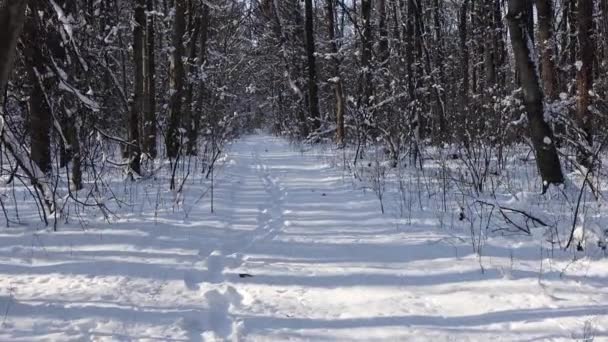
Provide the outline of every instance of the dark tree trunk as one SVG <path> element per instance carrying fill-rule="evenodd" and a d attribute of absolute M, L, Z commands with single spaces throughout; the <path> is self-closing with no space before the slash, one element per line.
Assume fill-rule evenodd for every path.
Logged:
<path fill-rule="evenodd" d="M 167 157 L 172 158 L 176 158 L 180 152 L 180 134 L 179 125 L 183 122 L 182 107 L 182 102 L 184 78 L 184 68 L 182 58 L 184 55 L 183 38 L 185 31 L 185 22 L 186 0 L 175 0 L 175 16 L 173 30 L 173 50 L 171 58 L 170 73 L 170 88 L 169 119 L 166 140 Z"/>
<path fill-rule="evenodd" d="M 145 0 L 138 0 L 135 4 L 135 17 L 134 15 L 135 24 L 133 30 L 133 53 L 135 72 L 133 86 L 133 97 L 129 117 L 129 143 L 128 150 L 129 166 L 132 171 L 141 175 L 140 140 L 140 120 L 142 117 L 142 111 L 145 100 L 144 73 L 145 39 L 146 18 L 145 9 Z"/>
<path fill-rule="evenodd" d="M 15 49 L 24 24 L 25 16 L 25 9 L 27 5 L 27 0 L 0 0 L 0 108 L 3 107 L 4 101 L 5 90 L 12 67 Z"/>
<path fill-rule="evenodd" d="M 377 0 L 378 12 L 378 33 L 379 37 L 378 50 L 378 63 L 380 67 L 384 67 L 384 64 L 388 61 L 389 55 L 389 45 L 387 23 L 386 4 L 386 0 Z"/>
<path fill-rule="evenodd" d="M 468 8 L 469 0 L 464 0 L 464 1 L 460 9 L 459 27 L 460 43 L 460 49 L 462 69 L 461 68 L 462 76 L 462 85 L 460 90 L 462 113 L 466 113 L 468 106 L 468 94 L 470 85 L 469 72 L 469 60 L 468 37 Z"/>
<path fill-rule="evenodd" d="M 361 0 L 362 33 L 361 34 L 361 58 L 362 76 L 360 85 L 362 98 L 362 103 L 364 106 L 368 106 L 372 95 L 372 86 L 371 82 L 372 80 L 371 73 L 372 51 L 372 34 L 371 11 L 372 7 L 371 4 L 371 0 Z"/>
<path fill-rule="evenodd" d="M 577 33 L 577 27 L 576 4 L 577 0 L 567 0 L 567 6 L 565 10 L 567 19 L 569 24 L 568 27 L 569 30 L 565 36 L 569 38 L 566 41 L 567 44 L 566 49 L 568 51 L 567 55 L 568 59 L 567 62 L 570 66 L 569 71 L 565 77 L 566 82 L 570 82 L 571 79 L 575 78 L 575 65 L 577 58 L 577 45 L 576 41 Z"/>
<path fill-rule="evenodd" d="M 313 131 L 320 129 L 320 115 L 319 110 L 318 89 L 316 71 L 315 44 L 314 35 L 314 12 L 312 0 L 305 0 L 305 26 L 306 46 L 306 50 L 308 69 L 308 97 L 309 113 L 312 124 Z"/>
<path fill-rule="evenodd" d="M 29 13 L 24 30 L 25 54 L 29 80 L 32 87 L 28 102 L 29 112 L 29 125 L 31 140 L 31 160 L 35 162 L 42 172 L 46 174 L 50 173 L 52 169 L 51 158 L 51 140 L 50 133 L 53 126 L 53 122 L 49 108 L 45 99 L 46 97 L 44 86 L 45 82 L 42 76 L 45 72 L 43 51 L 40 47 L 44 45 L 44 35 L 39 28 L 40 26 L 39 19 L 35 13 L 38 13 L 38 8 L 34 5 Z"/>
<path fill-rule="evenodd" d="M 156 139 L 157 141 L 156 118 L 156 80 L 155 35 L 155 21 L 153 12 L 154 10 L 154 0 L 147 0 L 146 40 L 146 47 L 145 52 L 146 56 L 145 67 L 145 90 L 146 96 L 144 106 L 143 131 L 143 152 L 147 153 L 152 158 L 156 158 L 157 154 Z"/>
<path fill-rule="evenodd" d="M 600 21 L 601 25 L 600 30 L 603 41 L 602 49 L 603 51 L 603 56 L 604 61 L 608 61 L 608 0 L 601 0 L 600 7 L 601 15 L 601 19 Z"/>
<path fill-rule="evenodd" d="M 495 64 L 496 70 L 497 83 L 502 87 L 505 85 L 505 77 L 506 73 L 504 69 L 506 62 L 506 56 L 507 54 L 505 46 L 504 35 L 504 24 L 502 18 L 502 8 L 500 0 L 493 0 L 494 5 L 493 8 L 495 28 L 494 35 Z"/>
<path fill-rule="evenodd" d="M 189 132 L 189 136 L 188 153 L 191 155 L 195 155 L 199 152 L 197 151 L 198 143 L 198 138 L 203 112 L 203 104 L 205 97 L 205 85 L 202 80 L 199 80 L 199 85 L 197 99 L 195 104 L 191 122 L 192 128 Z M 200 41 L 198 54 L 197 65 L 198 72 L 201 72 L 206 60 L 207 47 L 208 31 L 210 18 L 209 15 L 209 8 L 205 3 L 203 6 L 201 24 Z"/>
<path fill-rule="evenodd" d="M 434 31 L 436 47 L 434 57 L 434 64 L 438 71 L 437 81 L 441 84 L 445 84 L 444 59 L 444 52 L 442 48 L 443 41 L 442 26 L 441 9 L 439 0 L 434 0 L 433 5 Z M 439 136 L 441 142 L 446 138 L 445 98 L 445 92 L 435 87 L 436 99 L 436 112 L 438 113 L 439 131 Z"/>
<path fill-rule="evenodd" d="M 496 51 L 494 42 L 495 38 L 495 34 L 487 34 L 484 38 L 485 47 L 484 48 L 484 59 L 485 83 L 487 88 L 493 90 L 496 84 L 496 67 L 495 62 L 496 60 L 495 55 Z M 481 6 L 483 18 L 482 19 L 484 23 L 483 25 L 487 30 L 487 32 L 496 32 L 497 28 L 495 23 L 491 14 L 493 10 L 493 0 L 485 0 Z"/>
<path fill-rule="evenodd" d="M 14 157 L 17 164 L 30 179 L 39 191 L 43 194 L 44 198 L 43 202 L 49 211 L 54 210 L 54 203 L 52 203 L 52 194 L 47 184 L 47 180 L 44 173 L 38 168 L 36 164 L 32 164 L 28 158 L 28 153 L 25 147 L 19 143 L 14 135 L 4 124 L 4 99 L 6 88 L 11 71 L 13 67 L 13 59 L 18 40 L 24 26 L 27 0 L 0 0 L 0 116 L 0 140 L 8 152 Z"/>
<path fill-rule="evenodd" d="M 193 102 L 194 97 L 195 77 L 197 70 L 196 66 L 197 48 L 197 44 L 199 37 L 203 19 L 200 15 L 196 15 L 196 19 L 192 17 L 195 16 L 194 11 L 192 11 L 190 21 L 190 40 L 188 50 L 188 68 L 187 87 L 184 104 L 184 117 L 186 124 L 186 130 L 188 135 L 187 150 L 187 155 L 196 155 L 196 147 L 197 143 L 196 139 L 190 141 L 190 138 L 194 136 L 193 130 L 196 129 L 195 124 L 196 109 Z"/>
<path fill-rule="evenodd" d="M 594 53 L 595 47 L 592 40 L 593 30 L 593 0 L 578 0 L 578 14 L 577 18 L 578 28 L 578 47 L 579 57 L 577 63 L 582 63 L 577 66 L 577 98 L 578 98 L 576 119 L 579 126 L 583 131 L 585 143 L 590 147 L 593 143 L 592 134 L 592 120 L 589 108 L 591 104 L 591 98 L 590 94 L 593 84 L 593 69 Z M 587 167 L 591 167 L 590 156 L 587 151 L 581 151 L 578 156 L 581 163 Z"/>
<path fill-rule="evenodd" d="M 507 16 L 512 45 L 515 58 L 516 68 L 520 76 L 521 85 L 523 92 L 524 102 L 529 122 L 529 130 L 535 153 L 537 166 L 543 182 L 543 193 L 549 185 L 563 183 L 563 176 L 559 159 L 555 145 L 554 137 L 549 125 L 544 120 L 543 96 L 535 68 L 535 62 L 531 58 L 529 47 L 531 43 L 530 36 L 534 33 L 529 31 L 524 14 L 526 10 L 525 0 L 509 0 L 509 11 Z"/>
<path fill-rule="evenodd" d="M 553 21 L 553 7 L 552 0 L 536 0 L 536 6 L 538 14 L 539 32 L 539 43 L 541 54 L 541 72 L 544 88 L 544 92 L 548 99 L 552 101 L 557 99 L 558 95 L 556 73 L 554 59 Z"/>
<path fill-rule="evenodd" d="M 335 0 L 326 0 L 326 8 L 327 24 L 330 49 L 330 52 L 333 56 L 333 73 L 332 77 L 335 78 L 333 84 L 335 100 L 336 130 L 336 143 L 340 146 L 344 144 L 345 135 L 344 114 L 344 105 L 343 84 L 341 79 L 340 64 L 341 59 L 338 55 L 338 45 L 336 41 L 335 26 Z"/>

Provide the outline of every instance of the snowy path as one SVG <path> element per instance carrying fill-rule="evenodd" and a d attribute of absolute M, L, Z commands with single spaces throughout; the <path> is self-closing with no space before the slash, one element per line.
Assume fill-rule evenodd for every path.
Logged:
<path fill-rule="evenodd" d="M 569 266 L 568 272 L 560 274 L 570 260 L 543 260 L 542 276 L 538 245 L 522 243 L 510 249 L 504 240 L 489 240 L 484 251 L 484 272 L 465 235 L 439 229 L 432 215 L 415 214 L 411 226 L 398 225 L 392 214 L 381 215 L 375 195 L 355 189 L 341 171 L 329 165 L 328 153 L 300 153 L 282 139 L 261 135 L 244 137 L 232 145 L 217 186 L 215 214 L 209 214 L 208 207 L 193 211 L 188 217 L 168 214 L 159 219 L 147 214 L 97 229 L 66 229 L 57 233 L 10 230 L 0 230 L 0 279 L 1 341 L 66 340 L 146 340 L 169 341 L 233 340 L 237 341 L 336 340 L 388 341 L 405 340 L 439 341 L 534 340 L 569 340 L 591 335 L 598 340 L 608 338 L 608 263 L 603 260 L 582 260 Z"/>

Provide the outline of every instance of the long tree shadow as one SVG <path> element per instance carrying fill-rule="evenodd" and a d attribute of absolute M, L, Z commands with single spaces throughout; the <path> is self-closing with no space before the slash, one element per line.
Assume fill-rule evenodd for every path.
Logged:
<path fill-rule="evenodd" d="M 608 305 L 597 305 L 595 306 L 581 306 L 562 308 L 541 308 L 508 310 L 491 312 L 475 315 L 453 316 L 452 317 L 423 315 L 412 315 L 377 317 L 355 318 L 321 319 L 309 318 L 265 316 L 244 316 L 248 326 L 263 330 L 298 329 L 342 329 L 388 327 L 410 327 L 438 329 L 470 327 L 480 327 L 494 324 L 507 323 L 531 323 L 560 318 L 608 315 Z"/>
<path fill-rule="evenodd" d="M 497 269 L 486 269 L 483 274 L 478 268 L 472 270 L 421 275 L 399 274 L 396 270 L 395 274 L 360 273 L 353 273 L 330 275 L 322 275 L 316 274 L 308 276 L 300 275 L 272 275 L 262 274 L 242 279 L 238 282 L 243 283 L 276 286 L 304 286 L 314 288 L 326 288 L 331 289 L 345 287 L 375 286 L 382 287 L 409 287 L 453 285 L 482 281 L 500 280 L 511 281 L 526 279 L 537 281 L 539 276 L 537 272 L 522 270 L 514 270 L 510 276 L 509 280 L 505 279 L 502 272 Z M 564 281 L 568 280 L 595 286 L 605 286 L 608 282 L 608 278 L 596 276 L 583 276 L 571 275 L 564 278 L 560 276 L 560 272 L 554 271 L 547 271 L 542 275 L 546 281 L 555 280 Z M 232 279 L 237 279 L 237 273 L 229 274 Z"/>

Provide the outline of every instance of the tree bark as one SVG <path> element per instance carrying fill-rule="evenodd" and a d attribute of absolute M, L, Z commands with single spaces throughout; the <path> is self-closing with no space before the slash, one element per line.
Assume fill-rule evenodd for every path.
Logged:
<path fill-rule="evenodd" d="M 33 184 L 37 187 L 42 194 L 44 203 L 49 211 L 54 211 L 54 206 L 52 192 L 48 185 L 46 175 L 37 165 L 30 162 L 28 152 L 24 146 L 18 142 L 15 136 L 6 126 L 4 106 L 6 87 L 13 64 L 14 55 L 18 39 L 23 29 L 25 21 L 25 11 L 28 0 L 0 0 L 0 140 L 5 147 L 14 158 L 17 164 L 31 180 Z"/>
<path fill-rule="evenodd" d="M 535 152 L 537 166 L 543 182 L 543 192 L 545 192 L 549 185 L 563 183 L 563 176 L 559 159 L 555 145 L 554 137 L 549 125 L 544 120 L 543 95 L 536 72 L 535 61 L 531 59 L 530 50 L 532 32 L 528 31 L 525 14 L 525 0 L 509 0 L 509 11 L 507 15 L 516 68 L 519 74 L 529 125 L 529 131 Z"/>
<path fill-rule="evenodd" d="M 539 43 L 541 54 L 541 72 L 545 94 L 550 101 L 556 100 L 558 96 L 556 73 L 554 59 L 553 20 L 553 7 L 552 0 L 536 0 L 536 6 L 538 15 L 539 37 Z"/>
<path fill-rule="evenodd" d="M 186 129 L 188 136 L 187 149 L 186 153 L 189 155 L 196 155 L 196 140 L 189 140 L 193 135 L 193 131 L 195 128 L 195 115 L 196 110 L 193 102 L 195 81 L 194 79 L 197 72 L 196 64 L 197 52 L 197 44 L 201 29 L 203 19 L 201 15 L 195 15 L 193 11 L 190 15 L 197 17 L 189 19 L 190 33 L 188 51 L 188 69 L 187 84 L 184 105 L 184 117 L 186 124 Z"/>
<path fill-rule="evenodd" d="M 145 50 L 145 39 L 146 17 L 145 11 L 146 7 L 145 0 L 137 0 L 135 4 L 135 9 L 133 35 L 133 54 L 135 71 L 133 87 L 133 95 L 129 117 L 129 143 L 128 150 L 129 166 L 130 170 L 141 175 L 140 125 L 139 124 L 142 116 L 145 100 L 146 91 L 144 82 Z"/>
<path fill-rule="evenodd" d="M 183 38 L 185 31 L 185 22 L 186 0 L 175 0 L 175 14 L 173 30 L 173 50 L 171 58 L 170 73 L 170 91 L 169 116 L 169 122 L 167 132 L 166 142 L 167 156 L 170 158 L 176 158 L 180 152 L 180 135 L 179 126 L 183 119 L 182 114 L 182 101 L 184 78 L 184 68 L 182 58 L 184 55 Z"/>
<path fill-rule="evenodd" d="M 340 65 L 340 59 L 337 42 L 336 43 L 335 24 L 335 0 L 326 0 L 326 9 L 327 23 L 330 51 L 333 57 L 333 77 L 335 78 L 333 84 L 335 100 L 336 126 L 336 143 L 341 146 L 344 144 L 345 135 L 344 112 L 344 106 L 343 83 L 341 78 Z"/>
<path fill-rule="evenodd" d="M 468 6 L 469 0 L 464 0 L 464 1 L 460 9 L 459 27 L 460 49 L 462 69 L 461 68 L 462 76 L 462 85 L 460 91 L 462 109 L 462 113 L 466 113 L 468 106 L 468 94 L 470 85 L 469 76 L 469 60 L 468 37 Z"/>
<path fill-rule="evenodd" d="M 312 0 L 305 0 L 305 26 L 306 46 L 306 50 L 308 69 L 308 97 L 309 113 L 312 124 L 313 131 L 318 130 L 321 126 L 319 109 L 318 90 L 316 70 L 315 45 L 314 34 L 314 20 L 313 5 Z"/>
<path fill-rule="evenodd" d="M 578 30 L 577 34 L 578 40 L 578 49 L 579 57 L 577 63 L 577 113 L 576 117 L 577 123 L 584 133 L 583 139 L 588 146 L 592 146 L 593 141 L 592 134 L 592 120 L 589 108 L 591 104 L 591 94 L 593 83 L 593 71 L 594 51 L 595 47 L 592 40 L 593 28 L 593 0 L 578 0 L 578 4 L 577 8 L 578 12 L 577 18 Z M 581 151 L 578 157 L 580 162 L 587 167 L 591 166 L 590 156 L 587 151 Z"/>
<path fill-rule="evenodd" d="M 29 125 L 31 141 L 31 158 L 38 166 L 43 173 L 48 174 L 52 171 L 51 156 L 51 138 L 50 133 L 53 126 L 50 109 L 46 102 L 45 85 L 44 79 L 41 75 L 45 73 L 45 67 L 43 51 L 41 47 L 44 43 L 44 34 L 40 29 L 39 17 L 35 14 L 40 10 L 36 4 L 30 3 L 30 12 L 25 23 L 24 32 L 24 40 L 25 47 L 24 51 L 25 59 L 29 81 L 32 86 L 28 101 L 29 117 Z"/>
<path fill-rule="evenodd" d="M 379 64 L 382 68 L 385 62 L 389 59 L 389 45 L 387 23 L 386 4 L 386 0 L 377 0 L 378 12 L 378 32 L 379 38 L 378 49 L 378 53 Z"/>
<path fill-rule="evenodd" d="M 372 94 L 372 86 L 371 82 L 372 80 L 371 73 L 372 51 L 372 43 L 371 0 L 361 0 L 362 33 L 361 36 L 361 58 L 362 76 L 360 86 L 362 90 L 361 93 L 363 97 L 362 101 L 364 106 L 369 106 Z"/>
<path fill-rule="evenodd" d="M 156 158 L 157 154 L 156 139 L 157 141 L 156 118 L 156 87 L 155 80 L 156 69 L 155 46 L 155 21 L 153 12 L 154 10 L 154 0 L 147 0 L 146 40 L 145 58 L 145 90 L 146 96 L 144 105 L 143 132 L 143 152 L 147 153 L 152 158 Z"/>
<path fill-rule="evenodd" d="M 14 54 L 18 39 L 22 31 L 25 19 L 25 9 L 27 5 L 27 0 L 0 0 L 0 107 L 3 107 L 5 91 L 9 76 L 12 69 Z"/>
<path fill-rule="evenodd" d="M 205 99 L 205 85 L 202 79 L 199 82 L 198 94 L 192 118 L 193 122 L 190 124 L 194 126 L 189 132 L 189 140 L 188 151 L 192 156 L 197 154 L 198 139 L 201 122 L 203 115 L 203 103 Z M 205 4 L 203 4 L 199 50 L 197 61 L 197 68 L 199 73 L 202 72 L 206 60 L 209 23 L 210 19 L 209 14 L 209 7 Z"/>
<path fill-rule="evenodd" d="M 602 51 L 603 49 L 603 57 L 604 61 L 608 61 L 608 0 L 601 0 L 600 4 L 601 18 L 601 27 L 598 29 L 601 31 L 601 35 L 603 40 Z"/>

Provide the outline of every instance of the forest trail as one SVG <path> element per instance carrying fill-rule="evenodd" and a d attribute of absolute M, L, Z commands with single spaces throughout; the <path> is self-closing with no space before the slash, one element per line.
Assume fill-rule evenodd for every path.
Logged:
<path fill-rule="evenodd" d="M 387 214 L 382 215 L 374 192 L 358 190 L 346 173 L 338 167 L 340 156 L 334 151 L 304 151 L 277 137 L 261 134 L 244 137 L 232 143 L 218 173 L 214 215 L 206 207 L 193 209 L 187 217 L 162 212 L 155 216 L 145 212 L 122 221 L 83 230 L 78 227 L 53 232 L 18 229 L 0 231 L 0 311 L 5 314 L 0 331 L 1 341 L 70 340 L 256 341 L 399 340 L 447 341 L 514 340 L 567 340 L 591 333 L 598 338 L 608 335 L 608 264 L 602 260 L 582 260 L 569 266 L 567 273 L 559 272 L 571 262 L 557 259 L 541 262 L 539 246 L 523 242 L 510 249 L 503 239 L 488 239 L 481 259 L 473 251 L 465 230 L 440 229 L 434 213 L 414 212 L 407 225 L 394 214 L 388 197 Z"/>

